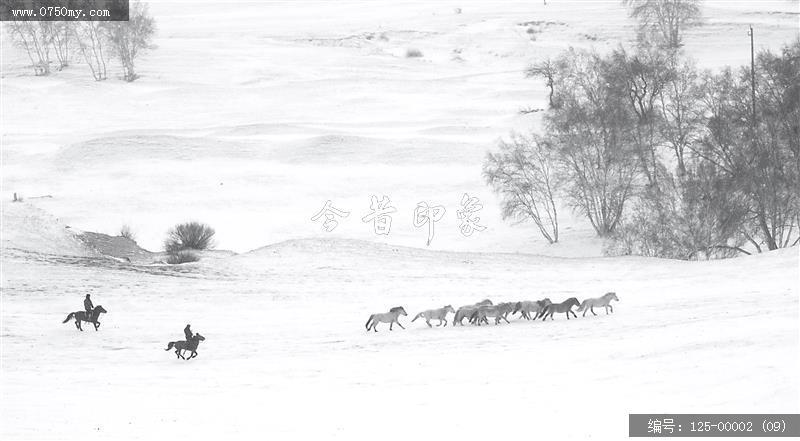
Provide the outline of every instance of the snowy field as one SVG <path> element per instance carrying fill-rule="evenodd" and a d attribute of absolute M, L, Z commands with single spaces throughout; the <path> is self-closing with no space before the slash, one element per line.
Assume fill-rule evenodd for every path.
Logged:
<path fill-rule="evenodd" d="M 558 258 L 511 254 L 427 251 L 344 240 L 309 239 L 282 243 L 237 256 L 193 264 L 179 273 L 88 258 L 64 258 L 15 251 L 4 257 L 2 430 L 2 439 L 230 438 L 343 439 L 394 439 L 508 436 L 534 436 L 539 439 L 624 439 L 627 435 L 627 414 L 640 412 L 733 413 L 798 412 L 798 392 L 798 263 L 797 249 L 725 261 L 691 263 L 639 258 Z M 487 297 L 495 301 L 598 296 L 612 288 L 620 296 L 613 314 L 534 322 L 512 319 L 511 324 L 437 328 L 409 320 L 423 309 L 472 303 Z M 72 323 L 60 323 L 88 291 L 107 311 L 99 331 L 78 332 Z M 205 337 L 197 358 L 185 363 L 164 349 L 168 340 L 182 340 L 181 327 L 188 322 Z M 365 332 L 364 324 L 369 314 L 402 304 L 410 316 L 400 318 L 407 330 Z"/>
<path fill-rule="evenodd" d="M 538 125 L 540 114 L 521 115 L 519 109 L 546 105 L 543 85 L 522 75 L 526 65 L 572 46 L 606 50 L 632 38 L 633 26 L 618 2 L 540 2 L 259 2 L 191 5 L 175 2 L 151 2 L 158 26 L 157 47 L 138 63 L 142 78 L 130 84 L 114 79 L 96 84 L 81 64 L 46 78 L 32 78 L 22 53 L 2 40 L 2 306 L 0 313 L 0 439 L 383 439 L 452 438 L 626 439 L 629 413 L 800 413 L 800 258 L 797 248 L 721 261 L 689 262 L 642 258 L 604 258 L 587 222 L 563 208 L 562 243 L 549 247 L 530 225 L 501 221 L 498 201 L 481 178 L 481 161 L 501 136 Z M 706 2 L 704 25 L 687 33 L 687 52 L 705 69 L 749 62 L 747 24 L 755 25 L 757 48 L 778 48 L 798 35 L 798 1 Z M 410 318 L 425 309 L 478 302 L 596 297 L 616 290 L 615 314 L 531 322 L 515 318 L 503 325 L 432 328 Z M 131 224 L 144 248 L 158 252 L 168 227 L 193 218 L 216 227 L 218 249 L 238 252 L 209 254 L 201 262 L 177 266 L 112 260 L 86 248 L 71 232 L 83 230 L 115 235 L 123 223 Z M 377 236 L 359 219 L 368 211 L 370 194 L 387 195 L 398 209 L 390 237 Z M 481 198 L 487 230 L 466 239 L 458 233 L 455 210 L 464 191 Z M 411 226 L 413 207 L 421 200 L 447 205 L 448 213 L 427 250 L 424 232 Z M 69 312 L 79 310 L 85 293 L 108 310 L 99 331 L 61 323 Z M 164 349 L 168 341 L 181 339 L 185 323 L 206 337 L 196 358 L 186 363 Z M 328 199 L 353 212 L 331 235 L 309 220 Z M 404 330 L 365 332 L 366 317 L 402 304 Z M 8 204 L 13 191 L 27 198 L 22 204 Z M 408 48 L 420 49 L 423 58 L 405 58 Z M 527 28 L 539 29 L 533 42 Z"/>

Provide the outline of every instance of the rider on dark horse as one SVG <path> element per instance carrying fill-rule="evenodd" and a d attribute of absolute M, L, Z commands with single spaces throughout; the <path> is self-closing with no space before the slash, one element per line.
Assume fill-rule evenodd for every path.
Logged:
<path fill-rule="evenodd" d="M 185 336 L 187 342 L 191 342 L 193 335 L 193 334 L 190 328 L 190 324 L 186 324 L 188 325 L 184 328 L 184 332 Z"/>
<path fill-rule="evenodd" d="M 93 309 L 94 307 L 89 294 L 86 294 L 86 296 L 84 300 L 84 306 L 86 313 L 87 321 L 91 321 Z"/>

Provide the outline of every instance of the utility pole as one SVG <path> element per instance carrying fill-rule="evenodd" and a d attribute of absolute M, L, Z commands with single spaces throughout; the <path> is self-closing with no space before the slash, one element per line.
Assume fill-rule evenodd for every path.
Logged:
<path fill-rule="evenodd" d="M 754 130 L 756 123 L 756 92 L 755 75 L 754 52 L 754 37 L 753 28 L 750 24 L 749 32 L 751 47 L 751 75 L 752 97 L 752 112 L 753 124 Z"/>

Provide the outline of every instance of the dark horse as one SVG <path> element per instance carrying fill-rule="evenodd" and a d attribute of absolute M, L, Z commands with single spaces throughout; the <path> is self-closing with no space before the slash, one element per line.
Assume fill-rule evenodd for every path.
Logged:
<path fill-rule="evenodd" d="M 542 320 L 545 320 L 549 317 L 552 321 L 554 313 L 566 313 L 567 319 L 569 319 L 570 312 L 577 319 L 577 315 L 571 310 L 572 306 L 579 306 L 579 301 L 574 297 L 572 297 L 561 303 L 557 304 L 551 304 L 546 306 L 544 311 Z"/>
<path fill-rule="evenodd" d="M 70 313 L 67 317 L 62 323 L 67 323 L 70 319 L 75 319 L 75 324 L 78 330 L 82 331 L 81 322 L 82 321 L 88 322 L 93 324 L 97 331 L 101 323 L 98 320 L 101 313 L 108 313 L 101 305 L 97 305 L 92 311 L 91 318 L 86 318 L 86 311 L 79 311 Z"/>
<path fill-rule="evenodd" d="M 196 357 L 198 355 L 197 350 L 200 341 L 204 341 L 206 339 L 198 333 L 196 333 L 190 340 L 186 341 L 169 342 L 167 347 L 165 351 L 171 350 L 174 346 L 177 357 L 186 360 Z M 188 359 L 183 356 L 182 353 L 183 350 L 191 351 L 191 355 Z"/>

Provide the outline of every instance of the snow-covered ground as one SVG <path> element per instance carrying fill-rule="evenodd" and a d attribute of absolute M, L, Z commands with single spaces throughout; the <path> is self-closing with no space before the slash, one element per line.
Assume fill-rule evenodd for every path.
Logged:
<path fill-rule="evenodd" d="M 6 252 L 3 263 L 1 438 L 5 439 L 228 438 L 353 439 L 431 437 L 535 436 L 541 439 L 624 439 L 627 435 L 627 414 L 646 412 L 798 412 L 799 322 L 798 311 L 798 249 L 724 261 L 683 262 L 641 258 L 559 258 L 514 254 L 429 251 L 340 239 L 293 240 L 224 259 L 209 259 L 174 270 L 88 258 L 74 259 L 36 253 Z M 423 309 L 472 303 L 487 297 L 495 301 L 598 296 L 609 290 L 619 293 L 614 314 L 532 322 L 517 320 L 499 326 L 430 328 L 410 318 Z M 60 324 L 69 312 L 78 309 L 85 292 L 108 310 L 99 331 L 77 331 L 72 323 Z M 188 322 L 207 339 L 200 345 L 198 358 L 185 363 L 164 350 L 168 341 L 182 339 L 181 328 Z M 401 319 L 407 330 L 366 332 L 363 325 L 370 314 L 402 304 L 410 315 Z"/>
<path fill-rule="evenodd" d="M 544 88 L 521 73 L 528 64 L 572 46 L 608 49 L 630 40 L 634 30 L 619 2 L 549 2 L 340 2 L 150 3 L 159 28 L 157 47 L 138 62 L 142 78 L 130 84 L 114 79 L 96 84 L 80 64 L 46 78 L 31 77 L 22 54 L 2 38 L 2 123 L 2 306 L 0 313 L 0 439 L 134 439 L 195 438 L 382 439 L 511 437 L 625 439 L 628 412 L 800 412 L 800 259 L 797 248 L 723 261 L 687 262 L 640 258 L 603 258 L 586 220 L 562 209 L 562 243 L 549 247 L 532 226 L 501 221 L 498 201 L 481 179 L 481 161 L 500 137 L 537 126 L 540 114 L 519 115 L 520 108 L 544 107 Z M 749 62 L 747 24 L 755 25 L 757 48 L 775 48 L 797 36 L 798 1 L 706 2 L 704 25 L 688 32 L 686 49 L 702 68 Z M 495 326 L 431 328 L 410 320 L 419 310 L 477 302 L 595 297 L 616 290 L 620 299 L 614 314 Z M 99 255 L 74 237 L 81 230 L 116 234 L 123 223 L 133 226 L 143 247 L 158 252 L 168 227 L 189 218 L 207 222 L 217 229 L 218 248 L 240 252 L 210 254 L 198 263 L 176 266 L 120 262 Z M 372 194 L 389 196 L 397 209 L 390 237 L 376 236 L 362 220 Z M 481 198 L 486 231 L 464 238 L 454 215 L 464 192 Z M 412 211 L 419 200 L 448 207 L 430 249 L 425 249 L 425 231 L 412 227 Z M 109 310 L 98 333 L 61 323 L 70 311 L 80 310 L 85 293 Z M 186 322 L 206 337 L 195 360 L 183 362 L 163 350 L 169 340 L 180 340 Z M 366 333 L 363 326 L 369 314 L 404 305 L 406 330 Z M 310 219 L 328 199 L 352 213 L 329 235 Z M 405 58 L 409 48 L 420 49 L 423 58 Z M 9 203 L 13 191 L 27 198 L 24 203 Z"/>

